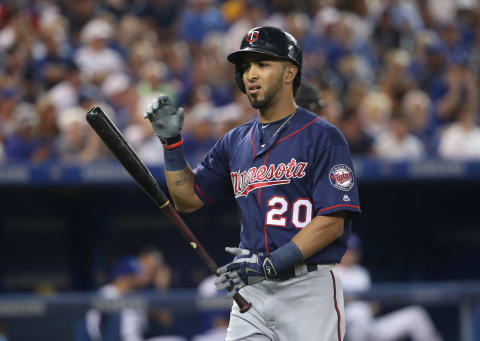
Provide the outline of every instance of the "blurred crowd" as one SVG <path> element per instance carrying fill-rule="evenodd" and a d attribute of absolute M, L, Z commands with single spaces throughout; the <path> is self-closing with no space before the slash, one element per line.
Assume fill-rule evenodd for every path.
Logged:
<path fill-rule="evenodd" d="M 163 160 L 162 148 L 142 114 L 148 105 L 159 93 L 167 93 L 177 105 L 185 107 L 184 149 L 188 162 L 196 164 L 221 135 L 233 127 L 256 117 L 245 96 L 235 86 L 232 67 L 225 55 L 239 47 L 243 35 L 254 26 L 267 25 L 282 27 L 296 37 L 304 49 L 303 77 L 318 88 L 325 105 L 321 115 L 341 129 L 348 141 L 354 155 L 399 160 L 433 157 L 456 159 L 480 158 L 480 130 L 478 116 L 478 94 L 480 63 L 480 6 L 476 0 L 270 0 L 14 0 L 0 2 L 0 162 L 21 162 L 40 163 L 52 161 L 81 164 L 112 158 L 85 120 L 85 113 L 94 106 L 100 106 L 112 119 L 144 161 L 150 164 L 161 164 Z"/>

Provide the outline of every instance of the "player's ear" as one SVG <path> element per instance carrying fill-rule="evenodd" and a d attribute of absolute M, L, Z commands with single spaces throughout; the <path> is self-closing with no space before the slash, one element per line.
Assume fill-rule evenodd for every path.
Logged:
<path fill-rule="evenodd" d="M 293 83 L 293 82 L 298 71 L 298 68 L 293 64 L 289 63 L 285 66 L 284 71 L 284 81 L 287 83 Z"/>

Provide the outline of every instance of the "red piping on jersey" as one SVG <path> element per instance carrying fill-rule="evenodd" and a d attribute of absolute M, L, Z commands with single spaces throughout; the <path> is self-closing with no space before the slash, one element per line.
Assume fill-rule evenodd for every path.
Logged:
<path fill-rule="evenodd" d="M 265 224 L 264 226 L 265 246 L 266 253 L 269 253 L 268 245 L 267 236 L 267 228 Z"/>
<path fill-rule="evenodd" d="M 279 143 L 298 133 L 303 130 L 307 127 L 312 124 L 319 119 L 320 119 L 320 117 L 316 117 L 311 121 L 301 128 L 280 139 L 276 141 L 275 145 L 276 144 Z"/>
<path fill-rule="evenodd" d="M 261 188 L 259 188 L 258 193 L 257 199 L 258 207 L 260 207 L 260 202 Z M 265 158 L 264 165 L 266 165 L 269 153 L 269 151 L 267 151 Z"/>
<path fill-rule="evenodd" d="M 317 212 L 317 216 L 320 213 L 325 211 L 331 209 L 339 207 L 347 207 L 356 208 L 360 208 L 360 206 L 356 205 L 343 204 L 340 204 L 336 205 L 325 208 L 322 209 Z"/>
<path fill-rule="evenodd" d="M 264 226 L 264 231 L 265 247 L 266 253 L 269 253 L 268 246 L 267 229 L 265 224 Z M 257 198 L 258 206 L 260 209 L 260 200 L 261 192 L 262 188 L 259 188 L 258 191 Z M 269 151 L 267 151 L 265 158 L 264 165 L 266 165 L 269 153 Z"/>
<path fill-rule="evenodd" d="M 252 161 L 255 157 L 255 146 L 254 142 L 252 138 L 252 136 L 253 126 L 250 130 L 249 137 L 252 147 L 252 154 L 253 152 L 252 157 Z"/>
<path fill-rule="evenodd" d="M 334 293 L 334 304 L 337 315 L 337 329 L 338 341 L 342 341 L 341 337 L 341 317 L 340 312 L 338 306 L 336 295 L 336 282 L 334 274 L 332 270 L 330 270 L 331 277 L 332 277 Z"/>
<path fill-rule="evenodd" d="M 209 198 L 209 197 L 204 194 L 202 190 L 201 190 L 197 184 L 195 184 L 195 187 L 200 195 L 211 205 L 213 205 L 214 201 Z"/>

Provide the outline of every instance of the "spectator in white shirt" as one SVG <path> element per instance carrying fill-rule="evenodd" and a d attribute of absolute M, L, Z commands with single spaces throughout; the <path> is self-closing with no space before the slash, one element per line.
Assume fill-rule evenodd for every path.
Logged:
<path fill-rule="evenodd" d="M 122 72 L 125 68 L 125 64 L 120 53 L 107 46 L 108 42 L 112 37 L 114 30 L 112 25 L 104 19 L 96 18 L 88 22 L 83 29 L 81 33 L 81 39 L 84 44 L 77 52 L 75 56 L 76 61 L 82 71 L 88 79 L 96 83 L 101 82 L 110 72 Z"/>
<path fill-rule="evenodd" d="M 65 110 L 78 104 L 78 95 L 80 88 L 81 84 L 81 74 L 79 69 L 77 65 L 73 62 L 68 66 L 67 76 L 64 80 L 53 87 L 48 93 L 49 96 L 55 105 L 58 113 Z"/>
<path fill-rule="evenodd" d="M 404 160 L 416 160 L 422 158 L 425 153 L 424 146 L 421 140 L 409 132 L 408 125 L 404 116 L 399 114 L 393 116 L 390 121 L 388 130 L 385 131 L 376 137 L 373 148 L 374 148 L 375 155 L 383 159 L 393 160 L 397 161 Z"/>
<path fill-rule="evenodd" d="M 480 127 L 476 124 L 477 115 L 476 111 L 464 105 L 459 112 L 459 120 L 446 128 L 441 135 L 439 145 L 439 155 L 444 158 L 449 159 L 463 160 L 480 158 Z"/>

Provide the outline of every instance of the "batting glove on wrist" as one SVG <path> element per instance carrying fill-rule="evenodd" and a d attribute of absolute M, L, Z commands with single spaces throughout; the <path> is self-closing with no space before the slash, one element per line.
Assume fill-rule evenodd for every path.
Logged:
<path fill-rule="evenodd" d="M 218 277 L 214 282 L 217 291 L 222 291 L 230 286 L 234 289 L 227 295 L 232 296 L 242 288 L 248 285 L 252 285 L 260 282 L 266 279 L 274 278 L 277 274 L 277 272 L 270 256 L 262 253 L 255 254 L 246 249 L 226 247 L 225 250 L 235 256 L 234 261 L 218 269 L 217 272 Z"/>
<path fill-rule="evenodd" d="M 183 125 L 184 117 L 184 109 L 175 107 L 168 96 L 165 94 L 160 94 L 148 107 L 144 115 L 145 119 L 149 118 L 155 134 L 160 138 L 167 138 L 179 135 Z"/>

